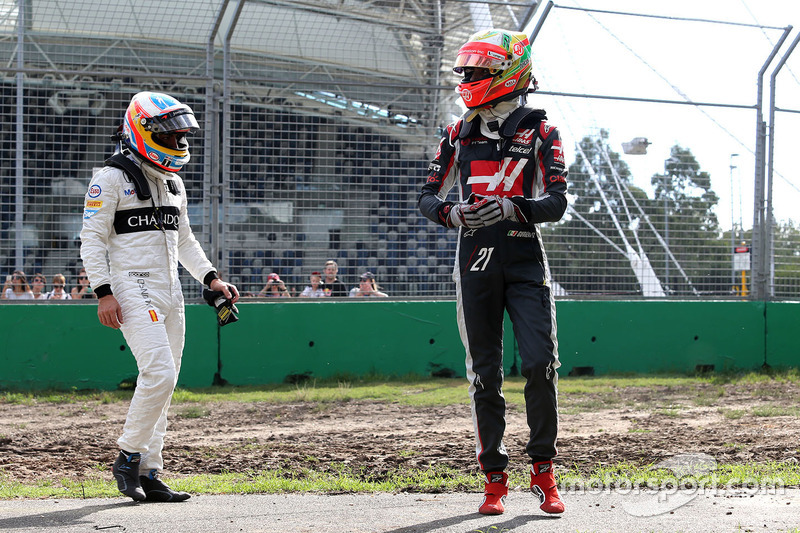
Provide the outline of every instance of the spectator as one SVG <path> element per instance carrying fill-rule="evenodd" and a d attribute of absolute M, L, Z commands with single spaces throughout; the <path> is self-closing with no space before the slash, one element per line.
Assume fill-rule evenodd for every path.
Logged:
<path fill-rule="evenodd" d="M 277 273 L 270 273 L 268 276 L 268 280 L 266 284 L 258 294 L 258 297 L 279 298 L 290 298 L 291 296 L 284 283 Z"/>
<path fill-rule="evenodd" d="M 327 297 L 347 297 L 348 293 L 347 289 L 344 283 L 337 278 L 338 272 L 338 265 L 336 261 L 332 260 L 328 260 L 324 266 L 324 289 Z"/>
<path fill-rule="evenodd" d="M 310 274 L 310 286 L 306 286 L 299 296 L 301 298 L 317 298 L 326 297 L 324 289 L 324 285 L 322 282 L 320 272 L 315 271 Z"/>
<path fill-rule="evenodd" d="M 54 274 L 52 281 L 52 291 L 46 294 L 46 299 L 51 300 L 71 300 L 72 298 L 70 294 L 65 291 L 66 281 L 62 273 Z"/>
<path fill-rule="evenodd" d="M 84 268 L 81 268 L 77 279 L 79 284 L 71 289 L 71 299 L 85 299 L 96 298 Z"/>
<path fill-rule="evenodd" d="M 361 275 L 359 287 L 355 287 L 349 291 L 349 296 L 352 297 L 358 298 L 371 297 L 388 297 L 387 294 L 379 290 L 380 288 L 376 283 L 374 274 L 368 271 Z"/>
<path fill-rule="evenodd" d="M 45 290 L 47 281 L 45 276 L 40 273 L 36 273 L 33 278 L 32 289 L 33 298 L 39 300 L 45 300 L 47 294 Z"/>
<path fill-rule="evenodd" d="M 33 294 L 23 271 L 16 270 L 9 276 L 7 276 L 3 289 L 2 298 L 12 300 L 21 299 L 33 299 Z"/>

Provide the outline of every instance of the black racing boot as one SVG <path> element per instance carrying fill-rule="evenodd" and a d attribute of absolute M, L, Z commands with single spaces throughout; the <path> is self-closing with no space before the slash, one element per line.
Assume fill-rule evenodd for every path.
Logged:
<path fill-rule="evenodd" d="M 146 495 L 140 484 L 139 467 L 141 456 L 140 452 L 130 453 L 122 450 L 113 465 L 112 472 L 116 480 L 119 491 L 129 497 L 136 501 L 145 501 Z"/>
<path fill-rule="evenodd" d="M 146 495 L 146 500 L 156 502 L 181 502 L 191 498 L 190 494 L 183 492 L 178 492 L 174 491 L 158 478 L 159 474 L 156 469 L 152 469 L 145 475 L 139 477 L 140 483 Z"/>

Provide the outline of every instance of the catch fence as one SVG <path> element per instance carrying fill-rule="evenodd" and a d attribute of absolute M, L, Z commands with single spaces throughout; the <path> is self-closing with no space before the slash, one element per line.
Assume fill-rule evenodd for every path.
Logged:
<path fill-rule="evenodd" d="M 202 0 L 99 3 L 88 0 L 0 0 L 0 261 L 5 275 L 18 268 L 28 275 L 64 273 L 71 287 L 80 268 L 79 237 L 85 191 L 91 175 L 114 150 L 111 139 L 133 94 L 144 89 L 169 93 L 193 107 L 202 129 L 190 140 L 192 160 L 181 173 L 187 188 L 190 217 L 196 235 L 222 272 L 247 295 L 257 295 L 271 272 L 278 273 L 296 295 L 329 258 L 339 263 L 339 276 L 348 287 L 357 286 L 360 273 L 372 271 L 385 292 L 396 298 L 451 298 L 456 234 L 421 217 L 416 201 L 443 127 L 459 115 L 451 66 L 456 50 L 476 28 L 494 26 L 525 30 L 541 5 L 535 0 L 515 2 L 357 1 Z M 711 197 L 702 171 L 690 153 L 675 151 L 651 197 L 631 185 L 629 169 L 600 134 L 586 136 L 568 153 L 571 208 L 563 221 L 542 227 L 557 294 L 562 297 L 744 297 L 731 252 L 732 240 L 748 240 L 745 231 L 733 236 L 721 230 L 710 209 Z M 793 251 L 787 253 L 775 298 L 796 298 L 800 292 Z M 775 231 L 777 256 L 784 249 L 781 237 L 797 250 L 795 231 Z M 182 271 L 186 293 L 196 298 L 200 288 Z M 685 191 L 703 189 L 694 197 Z"/>

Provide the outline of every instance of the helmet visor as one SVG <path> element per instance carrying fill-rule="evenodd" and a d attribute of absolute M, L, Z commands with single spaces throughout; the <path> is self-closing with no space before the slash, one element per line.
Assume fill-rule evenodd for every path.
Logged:
<path fill-rule="evenodd" d="M 146 129 L 155 133 L 162 133 L 178 131 L 185 131 L 192 132 L 200 128 L 193 113 L 188 109 L 179 109 L 166 114 L 149 119 Z"/>
<path fill-rule="evenodd" d="M 459 53 L 457 57 L 453 70 L 457 73 L 461 73 L 464 68 L 476 68 L 497 69 L 502 61 L 503 60 L 485 56 L 484 54 L 468 53 Z"/>
<path fill-rule="evenodd" d="M 471 67 L 493 69 L 501 68 L 504 62 L 508 59 L 506 50 L 499 46 L 488 42 L 479 42 L 473 41 L 467 43 L 461 47 L 457 55 L 454 67 L 455 72 L 460 73 L 462 68 Z"/>

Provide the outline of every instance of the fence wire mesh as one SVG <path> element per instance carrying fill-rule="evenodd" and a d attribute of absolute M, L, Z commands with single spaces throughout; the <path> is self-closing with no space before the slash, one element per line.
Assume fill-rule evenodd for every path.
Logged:
<path fill-rule="evenodd" d="M 192 160 L 181 173 L 187 186 L 190 216 L 196 235 L 224 275 L 248 295 L 258 295 L 270 273 L 278 273 L 296 296 L 331 258 L 339 264 L 339 278 L 349 287 L 357 286 L 360 273 L 372 271 L 383 290 L 394 298 L 449 298 L 453 296 L 452 273 L 456 233 L 433 224 L 419 214 L 416 199 L 442 128 L 458 114 L 451 63 L 457 49 L 477 27 L 525 28 L 539 3 L 535 0 L 499 3 L 415 1 L 333 1 L 311 2 L 196 0 L 99 4 L 88 0 L 0 0 L 0 129 L 0 261 L 5 275 L 16 269 L 51 277 L 62 272 L 73 287 L 80 269 L 79 240 L 84 194 L 92 173 L 114 150 L 109 135 L 115 131 L 132 95 L 141 90 L 164 91 L 191 105 L 203 129 L 191 139 Z M 705 187 L 707 178 L 689 153 L 676 151 L 661 177 L 654 177 L 654 199 L 630 185 L 630 171 L 600 135 L 584 138 L 575 148 L 569 177 L 571 206 L 563 221 L 542 228 L 558 295 L 565 297 L 742 297 L 730 247 L 748 236 L 723 232 L 707 207 L 713 193 Z M 777 270 L 775 298 L 797 298 L 797 234 L 791 226 L 774 232 Z M 182 272 L 187 297 L 197 297 L 201 287 Z M 168 4 L 172 17 L 158 17 Z"/>

